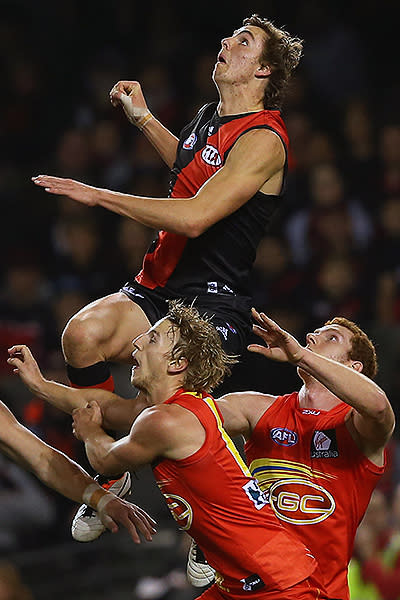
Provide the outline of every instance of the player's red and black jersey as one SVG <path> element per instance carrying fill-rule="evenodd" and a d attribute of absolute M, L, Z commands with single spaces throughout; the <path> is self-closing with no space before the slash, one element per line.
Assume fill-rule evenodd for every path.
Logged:
<path fill-rule="evenodd" d="M 265 233 L 271 218 L 279 204 L 285 182 L 279 195 L 268 195 L 258 192 L 235 212 L 212 226 L 195 239 L 161 230 L 144 258 L 142 269 L 136 278 L 137 282 L 150 289 L 162 291 L 165 295 L 193 297 L 205 294 L 234 294 L 248 296 L 248 280 L 259 242 Z M 286 152 L 284 179 L 286 179 L 288 138 L 285 125 L 278 110 L 266 110 L 250 113 L 219 117 L 215 103 L 203 106 L 194 119 L 181 132 L 176 159 L 172 172 L 169 196 L 179 198 L 191 197 L 196 194 L 200 187 L 223 166 L 231 149 L 240 136 L 253 129 L 265 128 L 275 132 L 281 139 Z"/>

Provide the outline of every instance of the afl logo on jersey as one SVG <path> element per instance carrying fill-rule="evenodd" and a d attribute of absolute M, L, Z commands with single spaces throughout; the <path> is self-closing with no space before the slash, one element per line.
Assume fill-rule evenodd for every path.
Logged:
<path fill-rule="evenodd" d="M 207 144 L 203 150 L 201 154 L 202 159 L 208 164 L 212 166 L 219 166 L 222 164 L 222 160 L 217 149 L 213 146 L 209 144 Z"/>
<path fill-rule="evenodd" d="M 193 148 L 197 140 L 197 137 L 195 133 L 194 132 L 184 141 L 183 145 L 183 149 L 189 150 Z"/>
<path fill-rule="evenodd" d="M 270 436 L 271 438 L 276 444 L 288 447 L 296 444 L 298 440 L 298 437 L 296 433 L 286 428 L 277 427 L 270 430 Z"/>
<path fill-rule="evenodd" d="M 286 522 L 297 525 L 307 525 L 321 522 L 328 518 L 334 511 L 336 506 L 333 496 L 324 488 L 310 481 L 299 479 L 288 479 L 274 482 L 269 489 L 270 502 L 272 507 L 278 518 Z"/>

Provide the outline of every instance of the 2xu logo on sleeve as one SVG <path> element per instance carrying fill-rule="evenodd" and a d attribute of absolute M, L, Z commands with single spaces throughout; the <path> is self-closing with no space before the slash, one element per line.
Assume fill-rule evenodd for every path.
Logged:
<path fill-rule="evenodd" d="M 309 479 L 294 477 L 279 480 L 273 483 L 268 489 L 270 502 L 274 511 L 281 520 L 296 525 L 308 525 L 321 522 L 328 518 L 334 511 L 336 507 L 334 498 L 328 490 Z M 324 431 L 315 431 L 312 439 L 310 453 L 312 458 L 335 458 L 339 455 L 337 447 L 336 435 L 334 429 Z M 269 434 L 275 443 L 287 447 L 295 445 L 299 440 L 296 433 L 286 428 L 273 428 Z"/>

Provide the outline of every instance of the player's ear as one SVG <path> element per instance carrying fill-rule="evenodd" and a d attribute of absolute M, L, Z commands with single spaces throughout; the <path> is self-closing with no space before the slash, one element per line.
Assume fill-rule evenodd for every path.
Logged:
<path fill-rule="evenodd" d="M 175 374 L 183 372 L 187 368 L 188 364 L 188 362 L 186 358 L 182 356 L 181 357 L 175 358 L 171 358 L 168 365 L 168 372 L 172 374 L 176 373 Z"/>
<path fill-rule="evenodd" d="M 363 371 L 363 363 L 360 361 L 352 361 L 351 366 L 350 364 L 351 368 L 352 368 L 360 373 Z"/>
<path fill-rule="evenodd" d="M 256 71 L 255 76 L 256 78 L 261 79 L 266 78 L 270 76 L 272 72 L 270 66 L 268 65 L 259 65 L 259 66 Z"/>

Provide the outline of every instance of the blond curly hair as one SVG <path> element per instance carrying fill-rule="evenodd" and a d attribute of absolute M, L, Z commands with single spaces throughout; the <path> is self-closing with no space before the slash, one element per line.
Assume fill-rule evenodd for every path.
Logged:
<path fill-rule="evenodd" d="M 179 332 L 179 338 L 171 350 L 172 359 L 186 358 L 188 364 L 183 385 L 187 390 L 198 392 L 204 391 L 209 392 L 219 384 L 231 372 L 229 367 L 237 362 L 237 356 L 229 355 L 224 351 L 219 334 L 208 317 L 200 315 L 199 311 L 192 306 L 186 306 L 181 300 L 172 300 L 168 302 L 169 308 L 166 318 L 172 323 L 174 330 Z"/>

